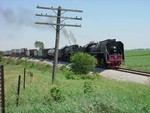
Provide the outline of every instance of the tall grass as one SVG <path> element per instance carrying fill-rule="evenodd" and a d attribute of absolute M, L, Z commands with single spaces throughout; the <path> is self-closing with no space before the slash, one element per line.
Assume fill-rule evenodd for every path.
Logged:
<path fill-rule="evenodd" d="M 5 64 L 5 85 L 6 113 L 64 113 L 146 113 L 150 112 L 150 89 L 149 85 L 142 85 L 133 83 L 125 82 L 121 82 L 113 80 L 108 80 L 100 76 L 99 78 L 95 79 L 67 79 L 64 70 L 58 70 L 56 78 L 56 83 L 54 84 L 51 83 L 51 68 L 43 64 L 35 64 L 33 66 L 32 62 L 26 62 L 27 73 L 26 78 L 26 90 L 23 89 L 23 78 L 21 79 L 21 90 L 20 94 L 19 107 L 16 107 L 17 80 L 19 73 L 23 77 L 23 74 L 24 62 L 16 64 L 15 62 L 11 61 Z M 33 77 L 31 78 L 27 72 L 33 72 Z M 54 98 L 57 97 L 57 99 Z"/>

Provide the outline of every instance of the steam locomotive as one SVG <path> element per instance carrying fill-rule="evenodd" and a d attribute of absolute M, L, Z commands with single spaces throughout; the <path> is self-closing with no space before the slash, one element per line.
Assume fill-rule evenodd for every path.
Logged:
<path fill-rule="evenodd" d="M 124 44 L 120 41 L 116 41 L 116 39 L 107 39 L 107 40 L 96 42 L 98 43 L 92 42 L 91 42 L 82 47 L 82 46 L 77 45 L 73 45 L 62 47 L 64 48 L 59 49 L 58 54 L 58 60 L 65 61 L 70 61 L 70 57 L 77 52 L 84 52 L 89 54 L 93 56 L 98 59 L 98 63 L 97 65 L 104 68 L 118 68 L 124 60 Z M 54 54 L 55 48 L 51 48 L 43 49 L 39 50 L 35 49 L 28 50 L 24 48 L 20 49 L 14 49 L 10 51 L 5 51 L 4 54 L 5 56 L 20 57 L 27 57 L 40 58 L 53 60 L 54 56 Z"/>
<path fill-rule="evenodd" d="M 85 52 L 90 54 L 91 55 L 96 57 L 98 61 L 98 65 L 105 68 L 118 68 L 124 60 L 124 46 L 122 42 L 120 41 L 116 41 L 116 39 L 110 39 L 102 41 L 101 41 L 97 43 L 93 42 L 91 42 L 83 47 Z"/>

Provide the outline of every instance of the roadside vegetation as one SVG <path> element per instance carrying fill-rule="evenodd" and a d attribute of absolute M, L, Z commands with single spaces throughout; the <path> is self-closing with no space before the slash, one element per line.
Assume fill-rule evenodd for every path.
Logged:
<path fill-rule="evenodd" d="M 86 76 L 88 75 L 77 75 L 73 73 L 70 69 L 64 66 L 60 67 L 57 72 L 56 81 L 54 84 L 51 83 L 52 67 L 48 65 L 40 63 L 31 62 L 27 62 L 23 60 L 4 59 L 3 63 L 5 67 L 5 89 L 6 109 L 6 113 L 150 113 L 150 88 L 148 85 L 144 85 L 126 82 L 121 82 L 113 80 L 109 80 L 97 74 Z M 16 103 L 17 83 L 18 75 L 21 75 L 21 89 L 19 101 L 19 105 L 20 106 L 16 107 Z M 25 66 L 27 70 L 26 79 L 26 89 L 23 89 L 23 70 Z M 32 77 L 30 76 L 30 72 L 34 73 Z"/>
<path fill-rule="evenodd" d="M 94 57 L 86 53 L 79 52 L 75 54 L 71 57 L 71 60 L 72 64 L 71 68 L 74 73 L 79 74 L 86 74 L 90 71 L 95 67 L 97 63 L 97 59 Z"/>
<path fill-rule="evenodd" d="M 131 69 L 139 70 L 143 71 L 150 72 L 150 50 L 126 50 L 125 53 L 125 64 L 124 62 L 123 67 L 125 67 Z"/>

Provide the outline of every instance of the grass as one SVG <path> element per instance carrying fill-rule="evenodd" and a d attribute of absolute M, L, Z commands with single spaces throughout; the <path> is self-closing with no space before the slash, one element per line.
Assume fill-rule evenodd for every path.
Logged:
<path fill-rule="evenodd" d="M 6 109 L 6 113 L 150 113 L 150 89 L 149 85 L 144 85 L 126 82 L 121 82 L 113 80 L 108 80 L 105 78 L 100 76 L 99 78 L 93 79 L 80 79 L 76 80 L 72 79 L 66 79 L 65 74 L 67 74 L 65 69 L 63 70 L 59 69 L 56 77 L 57 81 L 53 85 L 51 82 L 51 67 L 43 64 L 36 63 L 32 64 L 32 62 L 26 62 L 20 61 L 22 62 L 15 64 L 17 63 L 10 59 L 8 63 L 5 59 L 5 89 Z M 16 101 L 17 83 L 18 75 L 21 75 L 21 89 L 19 102 L 19 106 L 16 108 Z M 23 71 L 25 63 L 27 68 L 26 83 L 26 90 L 23 89 Z M 31 78 L 28 73 L 33 71 L 33 77 Z M 85 93 L 84 90 L 90 90 L 89 92 Z"/>
<path fill-rule="evenodd" d="M 149 57 L 150 53 L 150 50 L 125 50 L 125 56 L 127 57 L 140 56 L 147 56 L 148 55 Z"/>
<path fill-rule="evenodd" d="M 130 69 L 140 70 L 143 71 L 150 72 L 150 50 L 126 50 L 125 53 L 125 64 L 124 62 L 123 67 L 126 67 Z"/>

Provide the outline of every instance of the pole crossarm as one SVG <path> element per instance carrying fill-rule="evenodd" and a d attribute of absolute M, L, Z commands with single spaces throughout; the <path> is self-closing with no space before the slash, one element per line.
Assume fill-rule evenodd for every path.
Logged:
<path fill-rule="evenodd" d="M 58 16 L 60 17 L 51 15 L 43 14 L 36 14 L 36 16 L 48 17 L 57 18 L 67 19 L 71 19 L 74 20 L 72 19 L 77 20 L 82 20 L 82 17 L 78 18 L 79 17 L 73 17 L 75 18 L 71 17 Z"/>
<path fill-rule="evenodd" d="M 68 24 L 61 24 L 53 23 L 41 22 L 35 22 L 35 24 L 39 24 L 48 25 L 55 25 L 64 26 L 77 27 L 81 27 L 81 25 L 77 25 L 76 23 L 76 25 Z"/>
<path fill-rule="evenodd" d="M 82 10 L 78 10 L 68 9 L 59 8 L 47 7 L 42 7 L 38 5 L 36 8 L 43 9 L 54 10 L 58 10 L 71 12 L 78 12 L 82 13 L 83 11 Z"/>

